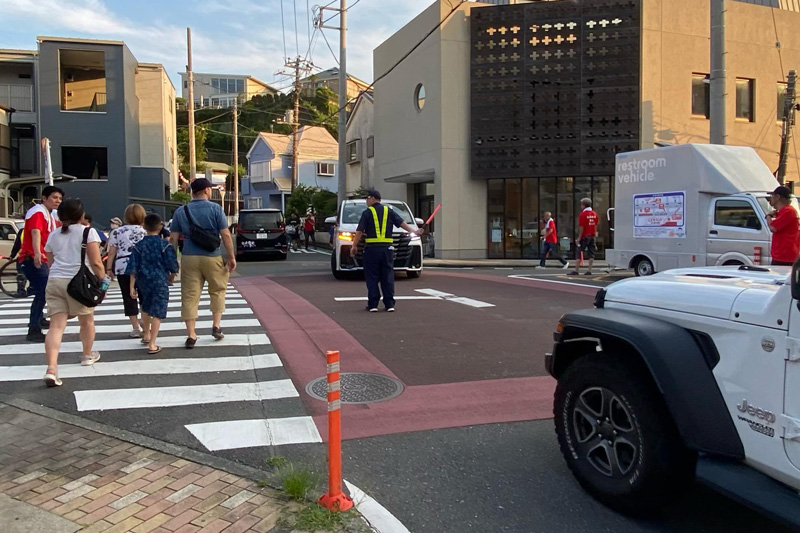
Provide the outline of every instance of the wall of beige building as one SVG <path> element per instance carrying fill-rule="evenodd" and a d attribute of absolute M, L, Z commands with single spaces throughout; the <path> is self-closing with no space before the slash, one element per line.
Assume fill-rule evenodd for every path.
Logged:
<path fill-rule="evenodd" d="M 374 186 L 373 181 L 375 169 L 374 149 L 373 156 L 369 158 L 368 147 L 368 139 L 373 136 L 373 147 L 374 145 L 374 103 L 367 97 L 362 97 L 358 102 L 353 112 L 348 119 L 346 138 L 348 144 L 354 141 L 358 141 L 358 162 L 348 164 L 346 168 L 346 190 L 348 194 L 355 192 L 359 187 L 370 188 Z"/>
<path fill-rule="evenodd" d="M 412 202 L 414 186 L 411 182 L 429 179 L 435 183 L 435 202 L 444 204 L 436 220 L 436 256 L 443 258 L 482 258 L 486 256 L 486 182 L 470 178 L 469 139 L 470 122 L 469 93 L 470 82 L 469 59 L 469 15 L 471 8 L 484 5 L 480 3 L 463 3 L 449 19 L 391 73 L 375 84 L 375 184 L 386 198 L 394 198 Z M 383 74 L 415 45 L 451 11 L 453 5 L 444 0 L 438 0 L 375 50 L 373 56 L 375 76 Z M 415 106 L 415 91 L 418 84 L 424 85 L 426 97 L 424 107 L 418 111 Z"/>
<path fill-rule="evenodd" d="M 726 2 L 727 144 L 753 146 L 771 170 L 777 169 L 780 144 L 781 124 L 777 119 L 777 86 L 791 68 L 800 71 L 800 13 L 788 11 L 792 6 L 786 5 L 783 10 L 769 8 L 751 2 Z M 708 3 L 694 0 L 643 0 L 642 91 L 642 148 L 650 148 L 659 141 L 681 144 L 691 142 L 707 143 L 709 139 L 709 119 L 692 116 L 692 73 L 706 74 L 710 72 L 709 26 L 710 16 Z M 755 110 L 753 122 L 736 118 L 736 78 L 755 79 Z M 797 142 L 792 142 L 787 169 L 787 181 L 799 182 Z M 775 45 L 777 40 L 781 43 L 780 54 Z"/>
<path fill-rule="evenodd" d="M 141 166 L 164 168 L 170 172 L 170 191 L 174 192 L 178 187 L 178 162 L 176 148 L 175 89 L 161 64 L 140 64 L 136 76 L 136 92 L 139 102 Z"/>

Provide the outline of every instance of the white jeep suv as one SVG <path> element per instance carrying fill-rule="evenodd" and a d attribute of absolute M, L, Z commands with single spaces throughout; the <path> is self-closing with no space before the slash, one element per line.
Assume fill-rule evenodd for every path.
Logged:
<path fill-rule="evenodd" d="M 331 269 L 333 276 L 337 279 L 344 279 L 347 273 L 363 270 L 362 263 L 363 256 L 364 238 L 360 242 L 354 244 L 359 248 L 356 256 L 352 257 L 350 252 L 362 213 L 367 209 L 366 200 L 362 199 L 353 199 L 342 202 L 337 217 L 330 217 L 325 220 L 326 224 L 335 224 L 333 239 L 333 250 L 331 258 Z M 423 264 L 422 242 L 419 236 L 408 233 L 401 228 L 393 228 L 394 266 L 394 271 L 406 271 L 408 278 L 418 278 L 422 272 Z M 387 206 L 398 214 L 412 228 L 422 227 L 423 223 L 422 219 L 415 219 L 406 203 L 393 200 L 382 200 L 381 204 Z"/>

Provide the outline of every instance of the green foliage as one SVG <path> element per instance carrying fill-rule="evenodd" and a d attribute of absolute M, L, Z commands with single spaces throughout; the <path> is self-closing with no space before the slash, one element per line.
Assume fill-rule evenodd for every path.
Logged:
<path fill-rule="evenodd" d="M 316 504 L 312 504 L 304 507 L 297 515 L 294 528 L 306 531 L 332 531 L 337 529 L 343 525 L 344 519 L 341 512 L 333 512 Z"/>
<path fill-rule="evenodd" d="M 176 136 L 179 159 L 179 165 L 184 176 L 189 178 L 189 129 L 186 127 L 178 127 Z M 207 155 L 206 142 L 208 131 L 204 126 L 195 126 L 195 156 L 198 163 L 197 170 L 200 171 L 200 162 L 206 160 Z"/>
<path fill-rule="evenodd" d="M 325 218 L 336 214 L 338 206 L 338 202 L 337 195 L 329 191 L 303 185 L 297 185 L 287 202 L 285 213 L 288 218 L 294 211 L 301 217 L 306 215 L 310 208 L 315 216 L 317 226 L 320 227 Z"/>
<path fill-rule="evenodd" d="M 337 214 L 338 200 L 337 195 L 327 190 L 318 190 L 312 197 L 312 204 L 316 218 L 317 223 L 320 224 L 325 220 L 323 219 Z"/>
<path fill-rule="evenodd" d="M 318 476 L 306 469 L 299 469 L 290 464 L 283 473 L 282 478 L 282 484 L 289 497 L 297 501 L 304 501 L 308 499 L 308 495 L 317 488 L 320 480 Z"/>
<path fill-rule="evenodd" d="M 352 194 L 353 198 L 360 199 L 364 199 L 368 197 L 369 189 L 362 187 L 364 186 L 359 186 Z"/>
<path fill-rule="evenodd" d="M 264 462 L 270 467 L 275 469 L 284 467 L 288 464 L 288 460 L 284 457 L 280 456 L 271 456 Z"/>
<path fill-rule="evenodd" d="M 307 213 L 310 206 L 313 206 L 313 195 L 320 190 L 315 187 L 311 187 L 303 185 L 297 185 L 288 200 L 285 207 L 287 215 L 295 212 L 302 217 Z"/>
<path fill-rule="evenodd" d="M 191 200 L 191 196 L 189 193 L 182 191 L 177 191 L 171 194 L 171 201 L 179 202 L 183 204 L 187 204 Z"/>

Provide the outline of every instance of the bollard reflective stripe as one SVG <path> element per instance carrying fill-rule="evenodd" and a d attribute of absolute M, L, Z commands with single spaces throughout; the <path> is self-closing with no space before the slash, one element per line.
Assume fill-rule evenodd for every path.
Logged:
<path fill-rule="evenodd" d="M 329 483 L 328 492 L 319 499 L 319 504 L 331 511 L 345 511 L 353 507 L 353 500 L 347 495 L 342 492 L 341 439 L 341 413 L 340 409 L 341 403 L 339 351 L 328 351 L 326 355 L 327 361 L 327 390 L 328 412 L 328 449 Z"/>

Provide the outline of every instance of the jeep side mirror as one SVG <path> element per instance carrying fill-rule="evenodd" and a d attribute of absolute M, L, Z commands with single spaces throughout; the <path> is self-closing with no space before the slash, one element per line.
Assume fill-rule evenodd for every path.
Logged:
<path fill-rule="evenodd" d="M 798 309 L 800 309 L 800 258 L 792 266 L 790 282 L 791 290 L 792 297 L 797 301 Z"/>

